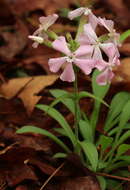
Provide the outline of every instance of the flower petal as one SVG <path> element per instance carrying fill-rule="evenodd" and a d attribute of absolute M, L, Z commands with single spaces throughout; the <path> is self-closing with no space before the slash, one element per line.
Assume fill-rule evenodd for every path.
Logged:
<path fill-rule="evenodd" d="M 69 82 L 73 82 L 75 80 L 75 76 L 73 68 L 72 63 L 68 63 L 60 77 L 61 80 Z"/>
<path fill-rule="evenodd" d="M 59 58 L 55 58 L 49 59 L 49 63 L 48 61 L 49 67 L 51 72 L 58 72 L 62 65 L 63 64 L 66 62 L 66 57 L 61 57 Z"/>
<path fill-rule="evenodd" d="M 104 70 L 108 65 L 109 67 L 109 63 L 103 60 L 97 60 L 95 63 L 95 68 L 96 68 L 100 71 Z"/>
<path fill-rule="evenodd" d="M 72 20 L 77 17 L 82 15 L 85 11 L 86 9 L 82 7 L 80 8 L 78 8 L 74 10 L 69 12 L 68 17 L 71 21 Z"/>
<path fill-rule="evenodd" d="M 118 50 L 116 46 L 114 45 L 116 44 L 110 43 L 102 43 L 101 45 L 100 43 L 100 48 L 104 51 L 109 58 L 112 57 L 113 58 L 115 56 L 119 57 L 120 55 Z"/>
<path fill-rule="evenodd" d="M 99 60 L 103 60 L 102 54 L 100 49 L 99 46 L 95 46 L 94 49 L 93 55 L 93 59 L 97 60 L 98 61 Z"/>
<path fill-rule="evenodd" d="M 96 80 L 99 85 L 106 85 L 106 84 L 111 82 L 112 78 L 114 77 L 114 73 L 112 72 L 113 71 L 108 68 L 106 68 L 102 73 L 98 75 Z"/>
<path fill-rule="evenodd" d="M 86 56 L 84 57 L 88 58 L 86 57 L 90 58 L 92 56 L 93 48 L 92 46 L 88 45 L 81 45 L 74 53 L 76 57 Z"/>
<path fill-rule="evenodd" d="M 111 20 L 107 20 L 104 18 L 99 17 L 98 20 L 100 21 L 98 23 L 103 26 L 110 32 L 112 32 L 112 31 L 114 28 L 114 22 Z"/>
<path fill-rule="evenodd" d="M 90 74 L 95 65 L 95 60 L 89 59 L 75 59 L 74 62 L 74 64 L 78 66 L 86 75 Z"/>
<path fill-rule="evenodd" d="M 57 14 L 53 14 L 51 15 L 50 15 L 46 17 L 43 16 L 39 18 L 40 24 L 41 22 L 42 28 L 43 30 L 47 30 L 52 24 L 54 24 L 58 17 L 58 15 Z"/>
<path fill-rule="evenodd" d="M 42 44 L 44 40 L 42 37 L 30 35 L 29 34 L 28 38 L 40 44 Z"/>
<path fill-rule="evenodd" d="M 33 48 L 37 48 L 39 44 L 38 42 L 34 42 L 32 45 Z"/>
<path fill-rule="evenodd" d="M 57 38 L 52 44 L 53 48 L 59 51 L 60 52 L 64 53 L 64 54 L 69 56 L 71 53 L 71 52 L 68 47 L 67 44 L 66 39 L 65 41 L 65 37 L 61 36 Z"/>
<path fill-rule="evenodd" d="M 87 45 L 91 44 L 90 41 L 84 33 L 82 33 L 78 35 L 77 38 L 77 43 L 78 41 L 80 45 Z"/>
<path fill-rule="evenodd" d="M 84 31 L 86 36 L 91 44 L 95 44 L 95 43 L 98 39 L 98 38 L 94 30 L 91 25 L 92 24 L 85 24 L 84 27 Z"/>
<path fill-rule="evenodd" d="M 89 16 L 89 21 L 93 29 L 94 29 L 94 31 L 97 26 L 98 22 L 99 22 L 97 17 L 92 13 L 90 13 Z"/>

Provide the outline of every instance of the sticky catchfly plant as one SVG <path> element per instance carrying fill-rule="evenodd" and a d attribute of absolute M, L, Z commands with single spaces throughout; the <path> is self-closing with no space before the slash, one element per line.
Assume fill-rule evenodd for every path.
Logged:
<path fill-rule="evenodd" d="M 64 136 L 64 141 L 48 131 L 34 126 L 25 126 L 17 131 L 17 133 L 33 132 L 47 136 L 55 142 L 61 147 L 61 152 L 55 153 L 54 158 L 65 158 L 71 153 L 76 153 L 81 158 L 82 164 L 96 174 L 100 184 L 101 190 L 114 189 L 116 184 L 121 187 L 120 182 L 114 179 L 120 179 L 124 180 L 124 174 L 126 179 L 128 179 L 128 172 L 126 168 L 130 163 L 130 156 L 124 154 L 130 149 L 130 145 L 126 144 L 125 141 L 130 135 L 130 128 L 129 124 L 130 114 L 130 94 L 126 92 L 121 92 L 115 95 L 112 100 L 110 106 L 103 100 L 109 89 L 111 81 L 114 76 L 113 67 L 117 67 L 120 64 L 118 47 L 123 40 L 130 35 L 130 31 L 125 32 L 122 36 L 119 35 L 114 28 L 114 22 L 100 17 L 96 17 L 89 8 L 82 7 L 68 13 L 68 18 L 72 20 L 77 17 L 81 16 L 75 38 L 72 38 L 71 34 L 67 33 L 64 37 L 62 33 L 59 37 L 52 31 L 47 30 L 57 20 L 58 15 L 54 14 L 46 17 L 39 17 L 40 25 L 39 27 L 30 38 L 34 41 L 33 47 L 37 47 L 40 43 L 48 46 L 61 53 L 61 56 L 56 58 L 49 58 L 48 64 L 51 72 L 57 73 L 57 72 L 61 71 L 60 78 L 62 81 L 73 82 L 74 86 L 74 92 L 72 93 L 57 89 L 49 91 L 56 99 L 50 106 L 44 105 L 37 105 L 37 108 L 45 112 L 58 122 L 60 127 L 54 129 L 61 137 Z M 92 93 L 84 91 L 78 92 L 78 75 L 81 71 L 86 75 L 92 76 Z M 53 107 L 60 102 L 70 110 L 74 116 L 74 121 L 71 127 L 62 114 Z M 94 103 L 92 113 L 88 115 L 81 109 L 79 103 L 80 99 L 85 97 L 94 98 Z M 104 104 L 108 109 L 108 113 L 105 119 L 103 131 L 105 133 L 96 132 L 96 128 L 98 122 L 101 104 Z M 108 32 L 100 36 L 98 35 L 96 30 L 99 25 L 104 27 Z M 107 178 L 111 176 L 111 172 L 114 176 L 113 187 Z M 107 172 L 106 177 L 102 177 L 101 172 Z M 69 139 L 66 144 L 65 138 Z M 49 42 L 46 44 L 45 41 Z"/>
<path fill-rule="evenodd" d="M 48 36 L 46 32 L 51 25 L 54 24 L 58 17 L 58 15 L 56 14 L 52 14 L 54 15 L 50 15 L 46 17 L 43 16 L 39 18 L 39 20 L 40 24 L 38 29 L 32 34 L 34 35 L 31 35 L 28 37 L 34 41 L 33 46 L 35 48 L 37 48 L 40 43 L 41 45 L 44 41 L 44 40 L 48 39 Z"/>
<path fill-rule="evenodd" d="M 58 72 L 62 65 L 64 64 L 65 66 L 64 72 L 60 75 L 61 80 L 71 82 L 75 81 L 75 75 L 73 67 L 73 65 L 75 65 L 81 69 L 86 75 L 90 74 L 92 70 L 93 69 L 95 64 L 95 60 L 91 59 L 92 53 L 92 46 L 86 45 L 81 46 L 75 51 L 74 52 L 70 50 L 65 39 L 65 37 L 61 36 L 52 43 L 52 47 L 57 50 L 64 54 L 65 56 L 59 58 L 55 58 L 49 59 L 49 66 L 51 71 L 54 72 Z"/>
<path fill-rule="evenodd" d="M 79 8 L 75 10 L 69 12 L 68 17 L 71 21 L 72 20 L 77 17 L 80 16 L 84 15 L 88 17 L 89 21 L 90 24 L 91 22 L 91 26 L 95 29 L 98 23 L 98 18 L 93 14 L 91 9 L 83 7 L 82 7 L 80 8 Z"/>

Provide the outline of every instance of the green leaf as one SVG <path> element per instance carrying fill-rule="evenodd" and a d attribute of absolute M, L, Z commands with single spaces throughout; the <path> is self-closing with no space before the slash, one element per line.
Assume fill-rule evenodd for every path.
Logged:
<path fill-rule="evenodd" d="M 126 165 L 129 165 L 130 163 L 130 156 L 124 155 L 122 156 L 121 156 L 117 159 L 120 160 L 125 161 Z"/>
<path fill-rule="evenodd" d="M 113 139 L 112 137 L 109 137 L 102 135 L 101 134 L 97 143 L 97 146 L 101 145 L 101 150 L 104 151 L 109 147 L 112 145 Z"/>
<path fill-rule="evenodd" d="M 57 153 L 52 157 L 55 158 L 66 158 L 67 156 L 67 154 L 63 153 L 59 153 L 61 152 Z"/>
<path fill-rule="evenodd" d="M 99 182 L 101 189 L 102 190 L 106 190 L 106 187 L 107 183 L 106 185 L 106 179 L 105 178 L 101 176 L 97 176 L 97 178 Z"/>
<path fill-rule="evenodd" d="M 106 131 L 110 130 L 113 126 L 114 125 L 111 125 L 113 121 L 114 119 L 115 121 L 115 118 L 119 116 L 119 115 L 122 111 L 124 106 L 126 103 L 130 98 L 130 94 L 126 92 L 120 92 L 114 96 L 112 100 L 110 105 L 109 110 L 105 124 L 104 129 Z M 118 118 L 117 121 L 118 123 Z M 115 122 L 114 124 L 116 124 Z"/>
<path fill-rule="evenodd" d="M 75 106 L 74 101 L 70 98 L 66 98 L 63 100 L 64 99 L 60 99 L 61 102 L 74 114 L 75 114 Z M 59 97 L 67 94 L 69 93 L 63 90 L 56 89 L 54 90 L 50 90 L 50 92 L 55 98 L 59 98 Z"/>
<path fill-rule="evenodd" d="M 67 98 L 67 102 L 69 98 L 70 100 L 70 98 L 73 99 L 74 98 L 72 94 L 68 93 L 66 94 L 65 94 L 61 96 L 60 96 L 53 101 L 50 105 L 50 107 L 53 107 L 57 104 L 61 102 L 64 102 Z"/>
<path fill-rule="evenodd" d="M 120 116 L 119 127 L 118 128 L 118 132 L 116 136 L 116 139 L 118 139 L 122 131 L 122 129 L 123 129 L 130 118 L 130 99 L 125 105 L 122 112 Z"/>
<path fill-rule="evenodd" d="M 108 136 L 111 136 L 118 132 L 118 126 L 116 127 L 111 130 L 110 131 L 108 134 Z M 130 129 L 130 123 L 127 123 L 123 129 L 124 130 Z"/>
<path fill-rule="evenodd" d="M 97 97 L 97 99 L 95 99 L 93 111 L 91 115 L 91 120 L 90 122 L 93 128 L 93 132 L 95 133 L 95 130 L 99 115 L 101 103 L 103 102 L 99 101 L 98 101 L 98 97 L 100 100 L 104 101 L 103 100 L 107 93 L 109 89 L 110 85 L 111 84 L 109 84 L 102 86 L 97 84 L 96 80 L 97 76 L 101 73 L 97 70 L 95 70 L 92 77 L 92 87 L 94 96 Z"/>
<path fill-rule="evenodd" d="M 89 161 L 91 165 L 92 170 L 95 171 L 96 171 L 98 163 L 98 153 L 95 145 L 89 142 L 83 141 L 84 142 L 80 142 L 80 144 L 84 152 L 86 157 Z"/>
<path fill-rule="evenodd" d="M 129 130 L 123 134 L 118 141 L 118 144 L 116 145 L 120 145 L 121 144 L 130 137 L 130 130 Z"/>
<path fill-rule="evenodd" d="M 88 141 L 86 142 L 91 142 L 92 144 L 93 140 L 93 134 L 92 129 L 88 122 L 84 121 L 85 120 L 80 120 L 79 124 L 79 128 L 83 138 L 84 138 L 84 140 Z"/>
<path fill-rule="evenodd" d="M 130 29 L 126 31 L 120 35 L 120 42 L 122 42 L 127 39 L 130 35 Z"/>
<path fill-rule="evenodd" d="M 97 76 L 101 73 L 99 72 L 101 71 L 95 70 L 92 77 L 92 86 L 93 92 L 95 96 L 101 99 L 105 99 L 104 98 L 106 95 L 110 87 L 110 84 L 104 85 L 105 86 L 98 85 L 98 83 L 96 81 Z"/>
<path fill-rule="evenodd" d="M 71 141 L 74 147 L 76 147 L 74 146 L 78 143 L 77 142 L 76 138 L 71 128 L 65 119 L 61 114 L 61 113 L 56 110 L 57 109 L 51 108 L 49 106 L 45 105 L 38 104 L 40 105 L 36 105 L 36 107 L 45 112 L 48 112 L 46 113 L 52 117 L 52 118 L 56 120 L 65 131 L 68 137 Z"/>
<path fill-rule="evenodd" d="M 129 164 L 125 161 L 120 161 L 116 163 L 111 163 L 113 164 L 109 165 L 109 167 L 105 169 L 105 172 L 109 173 L 110 172 L 120 168 L 127 167 L 128 165 Z"/>
<path fill-rule="evenodd" d="M 116 190 L 123 190 L 122 184 L 123 183 L 118 180 L 110 179 L 106 179 L 107 185 L 107 189 L 110 190 L 114 189 L 113 190 L 115 189 Z"/>
<path fill-rule="evenodd" d="M 122 170 L 118 170 L 116 174 L 115 172 L 115 175 L 125 177 L 130 177 L 130 173 L 127 168 L 127 170 L 120 169 Z M 130 158 L 129 157 L 129 159 L 130 159 Z"/>
<path fill-rule="evenodd" d="M 116 157 L 118 157 L 125 153 L 126 152 L 130 149 L 130 145 L 128 144 L 122 144 L 118 147 Z"/>
<path fill-rule="evenodd" d="M 35 133 L 44 135 L 50 138 L 51 139 L 64 149 L 67 153 L 71 152 L 67 146 L 59 139 L 54 135 L 46 130 L 33 126 L 25 126 L 16 131 L 16 133 L 20 134 L 23 133 Z"/>
<path fill-rule="evenodd" d="M 81 91 L 83 92 L 79 92 L 78 97 L 79 99 L 87 97 L 92 98 L 101 103 L 108 107 L 110 106 L 105 102 L 105 101 L 98 97 L 93 95 L 93 94 L 90 93 L 85 91 Z"/>
<path fill-rule="evenodd" d="M 63 136 L 67 136 L 67 135 L 64 129 L 62 128 L 54 128 L 53 130 L 57 132 L 61 135 Z"/>

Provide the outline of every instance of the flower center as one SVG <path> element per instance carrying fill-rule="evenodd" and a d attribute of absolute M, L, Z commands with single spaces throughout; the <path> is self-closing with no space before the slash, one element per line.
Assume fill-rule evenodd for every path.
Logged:
<path fill-rule="evenodd" d="M 66 57 L 66 61 L 69 63 L 70 63 L 74 62 L 75 56 L 73 55 Z"/>
<path fill-rule="evenodd" d="M 86 11 L 85 9 L 84 15 L 89 15 L 91 12 L 91 10 L 87 8 L 86 7 Z"/>

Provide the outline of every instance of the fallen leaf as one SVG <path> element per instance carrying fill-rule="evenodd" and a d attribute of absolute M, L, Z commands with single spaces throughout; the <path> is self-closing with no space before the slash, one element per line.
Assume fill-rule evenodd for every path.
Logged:
<path fill-rule="evenodd" d="M 18 18 L 15 25 L 5 26 L 0 27 L 0 31 L 2 40 L 3 42 L 0 47 L 0 55 L 4 61 L 4 59 L 6 59 L 8 60 L 12 58 L 16 55 L 17 55 L 23 50 L 27 43 L 28 38 L 27 37 L 29 34 L 27 29 L 24 23 L 19 19 Z"/>
<path fill-rule="evenodd" d="M 85 177 L 83 177 L 73 178 L 66 181 L 61 185 L 60 190 L 100 190 L 99 184 L 98 183 L 96 179 L 89 176 Z"/>
<path fill-rule="evenodd" d="M 9 5 L 11 8 L 13 13 L 17 15 L 25 14 L 25 13 L 36 10 L 41 10 L 45 11 L 46 14 L 50 14 L 53 13 L 59 9 L 64 7 L 68 7 L 71 4 L 75 2 L 75 0 L 50 0 L 46 1 L 40 0 L 35 1 L 29 0 L 6 0 L 6 1 Z"/>
<path fill-rule="evenodd" d="M 1 85 L 0 90 L 0 94 L 4 97 L 8 99 L 10 99 L 14 97 L 15 96 L 19 97 L 23 102 L 25 107 L 26 107 L 28 114 L 31 114 L 32 110 L 33 112 L 34 107 L 36 104 L 41 98 L 41 96 L 37 96 L 37 92 L 38 93 L 46 87 L 53 84 L 56 80 L 59 77 L 56 75 L 50 75 L 46 76 L 30 77 L 20 78 L 12 79 L 8 81 L 8 82 Z"/>
<path fill-rule="evenodd" d="M 130 56 L 130 43 L 124 43 L 120 48 L 120 52 L 124 54 L 125 55 L 126 55 Z"/>
<path fill-rule="evenodd" d="M 33 171 L 29 166 L 25 165 L 15 165 L 9 170 L 11 171 L 7 172 L 6 180 L 7 180 L 9 186 L 13 186 L 18 184 L 23 181 L 28 179 L 30 180 L 34 180 L 34 181 L 38 180 L 38 179 Z"/>
<path fill-rule="evenodd" d="M 116 67 L 114 71 L 115 71 L 115 76 L 113 80 L 113 84 L 115 82 L 122 82 L 126 83 L 130 82 L 130 58 L 129 57 L 127 58 L 123 58 L 125 59 L 121 60 L 121 65 L 120 65 L 117 67 Z"/>
<path fill-rule="evenodd" d="M 127 6 L 128 5 L 124 3 L 126 2 L 122 0 L 115 0 L 117 1 L 109 0 L 105 0 L 104 3 L 107 4 L 110 9 L 116 14 L 115 21 L 121 24 L 123 27 L 128 28 L 130 24 L 130 17 L 129 10 Z"/>

